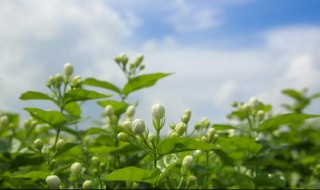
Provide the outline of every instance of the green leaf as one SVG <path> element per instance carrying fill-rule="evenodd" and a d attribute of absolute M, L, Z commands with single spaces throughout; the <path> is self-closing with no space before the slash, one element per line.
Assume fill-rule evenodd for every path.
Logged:
<path fill-rule="evenodd" d="M 71 102 L 67 104 L 64 108 L 64 110 L 70 114 L 70 115 L 77 116 L 79 117 L 81 114 L 81 109 L 79 105 L 75 102 Z"/>
<path fill-rule="evenodd" d="M 251 178 L 246 175 L 239 173 L 235 173 L 233 177 L 234 180 L 236 185 L 241 189 L 255 189 L 255 185 L 254 183 L 251 179 Z"/>
<path fill-rule="evenodd" d="M 111 105 L 113 108 L 114 112 L 116 115 L 120 115 L 125 112 L 128 106 L 128 104 L 124 102 L 121 102 L 113 100 L 107 100 L 103 101 L 98 101 L 97 103 L 104 108 L 108 105 Z"/>
<path fill-rule="evenodd" d="M 304 99 L 304 98 L 301 93 L 295 90 L 291 89 L 286 89 L 282 90 L 282 93 L 297 100 L 300 100 Z"/>
<path fill-rule="evenodd" d="M 314 99 L 320 98 L 320 93 L 316 93 L 314 94 L 309 98 Z"/>
<path fill-rule="evenodd" d="M 27 172 L 23 171 L 23 172 L 21 171 L 19 172 L 13 173 L 12 177 L 15 178 L 23 178 L 40 179 L 46 179 L 46 177 L 50 175 L 51 172 L 49 171 L 31 171 Z"/>
<path fill-rule="evenodd" d="M 105 180 L 110 181 L 126 181 L 141 182 L 153 184 L 157 181 L 158 177 L 159 177 L 160 171 L 156 169 L 150 170 L 143 169 L 135 167 L 130 166 L 130 167 L 125 168 L 117 170 L 113 172 L 105 177 Z"/>
<path fill-rule="evenodd" d="M 23 100 L 50 100 L 54 101 L 54 99 L 46 94 L 40 92 L 34 91 L 28 91 L 26 92 L 22 94 L 21 93 L 20 99 Z"/>
<path fill-rule="evenodd" d="M 31 116 L 35 119 L 48 124 L 54 127 L 62 125 L 63 123 L 67 121 L 67 118 L 61 113 L 57 111 L 45 111 L 41 109 L 37 108 L 24 108 L 24 110 L 28 111 Z"/>
<path fill-rule="evenodd" d="M 284 188 L 286 184 L 284 178 L 279 175 L 275 174 L 271 174 L 259 172 L 255 178 L 253 179 L 257 187 L 269 187 L 280 188 Z"/>
<path fill-rule="evenodd" d="M 173 73 L 154 73 L 150 74 L 147 74 L 138 76 L 130 79 L 129 81 L 124 87 L 122 91 L 123 94 L 127 95 L 132 92 L 133 92 L 142 88 L 145 88 L 153 86 L 159 79 L 166 77 L 172 74 Z"/>
<path fill-rule="evenodd" d="M 216 129 L 217 130 L 224 130 L 233 129 L 237 129 L 231 125 L 218 124 L 214 124 L 213 126 L 212 124 L 212 128 Z"/>
<path fill-rule="evenodd" d="M 86 78 L 83 83 L 84 85 L 88 85 L 98 87 L 104 88 L 110 90 L 111 90 L 118 93 L 119 94 L 121 94 L 121 90 L 116 86 L 113 84 L 109 82 L 100 80 L 93 78 Z"/>
<path fill-rule="evenodd" d="M 290 114 L 285 114 L 274 117 L 266 120 L 259 126 L 258 131 L 273 130 L 279 127 L 280 125 L 285 124 L 293 123 L 303 121 L 307 119 L 312 118 L 320 117 L 320 115 L 303 114 L 297 113 L 288 113 Z"/>
<path fill-rule="evenodd" d="M 58 150 L 56 154 L 54 155 L 57 156 L 58 156 L 66 152 L 79 144 L 80 143 L 66 143 L 63 147 L 62 149 Z"/>
<path fill-rule="evenodd" d="M 179 152 L 181 152 L 193 150 L 210 150 L 218 148 L 214 145 L 211 145 L 207 143 L 193 139 L 184 137 L 178 137 L 176 138 L 169 138 L 165 139 L 158 144 L 158 150 L 160 155 L 164 155 Z"/>
<path fill-rule="evenodd" d="M 255 142 L 250 138 L 246 137 L 231 137 L 233 138 L 225 137 L 220 137 L 217 143 L 217 147 L 218 146 L 225 152 L 229 154 L 227 155 L 234 159 L 241 160 L 247 152 L 253 153 L 257 153 L 262 147 L 263 146 Z"/>
<path fill-rule="evenodd" d="M 111 96 L 112 95 L 107 95 L 100 93 L 99 93 L 95 91 L 83 89 L 79 88 L 80 89 L 76 89 L 68 91 L 65 95 L 65 96 L 64 100 L 66 104 L 67 103 L 77 101 L 82 101 L 95 99 L 106 98 Z"/>

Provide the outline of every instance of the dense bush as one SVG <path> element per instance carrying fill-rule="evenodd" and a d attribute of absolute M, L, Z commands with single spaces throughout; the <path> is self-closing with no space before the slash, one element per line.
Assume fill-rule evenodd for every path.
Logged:
<path fill-rule="evenodd" d="M 165 108 L 160 104 L 154 105 L 151 109 L 152 121 L 155 133 L 150 133 L 143 119 L 135 119 L 134 115 L 138 105 L 127 102 L 128 95 L 140 89 L 153 86 L 160 79 L 168 76 L 172 73 L 139 74 L 144 68 L 142 54 L 130 63 L 126 55 L 122 54 L 114 59 L 128 80 L 122 89 L 109 82 L 94 78 L 83 79 L 74 73 L 73 65 L 65 64 L 64 73 L 49 77 L 47 84 L 50 93 L 31 91 L 23 93 L 20 100 L 40 100 L 53 102 L 57 108 L 53 110 L 45 110 L 35 107 L 23 108 L 32 116 L 20 126 L 19 115 L 10 112 L 0 111 L 0 188 L 95 188 L 99 189 L 130 188 L 157 188 L 180 189 L 197 188 L 201 189 L 218 188 L 320 188 L 320 123 L 317 119 L 320 115 L 307 114 L 303 111 L 314 99 L 319 98 L 320 94 L 308 95 L 307 90 L 300 91 L 292 89 L 282 90 L 283 94 L 293 99 L 293 103 L 283 105 L 289 112 L 284 114 L 274 114 L 271 106 L 260 101 L 256 98 L 252 98 L 247 102 L 233 102 L 232 111 L 228 116 L 232 124 L 214 124 L 205 118 L 191 126 L 189 122 L 192 118 L 192 112 L 189 108 L 182 113 L 177 113 L 177 123 L 168 125 L 165 121 Z M 79 129 L 78 124 L 83 121 L 81 106 L 83 102 L 95 99 L 104 110 L 102 114 L 105 119 L 86 129 Z M 167 137 L 160 134 L 164 126 L 172 128 Z M 91 90 L 101 88 L 107 93 Z"/>

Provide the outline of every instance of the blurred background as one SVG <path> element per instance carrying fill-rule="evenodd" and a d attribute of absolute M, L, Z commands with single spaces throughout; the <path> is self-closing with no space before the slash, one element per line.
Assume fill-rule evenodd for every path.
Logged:
<path fill-rule="evenodd" d="M 247 101 L 253 96 L 266 103 L 272 104 L 275 110 L 281 112 L 281 103 L 289 100 L 280 93 L 283 88 L 301 89 L 308 87 L 310 93 L 320 92 L 320 0 L 204 0 L 198 1 L 176 0 L 118 0 L 114 1 L 90 0 L 32 0 L 0 0 L 0 109 L 21 114 L 24 120 L 29 117 L 23 107 L 33 106 L 54 109 L 54 105 L 38 101 L 22 101 L 18 99 L 21 93 L 29 90 L 49 92 L 45 85 L 48 77 L 63 71 L 63 65 L 69 61 L 75 68 L 75 73 L 83 78 L 90 77 L 109 81 L 118 85 L 124 85 L 126 79 L 112 59 L 122 53 L 126 53 L 132 61 L 139 53 L 144 54 L 146 68 L 143 73 L 158 72 L 174 72 L 175 74 L 159 81 L 154 87 L 141 90 L 129 97 L 129 102 L 140 101 L 135 117 L 145 119 L 151 129 L 151 115 L 150 110 L 153 104 L 160 103 L 165 106 L 167 123 L 177 123 L 186 108 L 190 108 L 192 112 L 191 123 L 198 121 L 204 116 L 214 123 L 223 123 L 227 121 L 226 117 L 231 111 L 232 101 Z M 102 108 L 93 102 L 85 102 L 83 116 L 101 120 Z M 308 109 L 309 113 L 320 114 L 319 100 Z"/>

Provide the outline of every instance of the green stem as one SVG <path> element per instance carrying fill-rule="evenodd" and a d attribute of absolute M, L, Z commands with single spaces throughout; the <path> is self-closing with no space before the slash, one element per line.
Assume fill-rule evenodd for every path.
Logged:
<path fill-rule="evenodd" d="M 206 167 L 207 165 L 206 170 L 206 180 L 205 178 L 206 182 L 205 187 L 208 188 L 208 180 L 209 176 L 208 178 L 209 174 L 209 151 L 206 151 Z"/>
<path fill-rule="evenodd" d="M 180 189 L 182 184 L 185 177 L 184 174 L 181 178 L 178 186 L 177 189 Z"/>

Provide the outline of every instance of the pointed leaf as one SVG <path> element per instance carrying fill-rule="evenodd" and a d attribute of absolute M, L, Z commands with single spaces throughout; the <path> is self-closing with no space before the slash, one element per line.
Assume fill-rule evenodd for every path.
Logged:
<path fill-rule="evenodd" d="M 66 152 L 74 147 L 80 143 L 66 143 L 61 150 L 57 150 L 59 151 L 54 155 L 57 156 L 58 156 Z"/>
<path fill-rule="evenodd" d="M 82 101 L 95 99 L 106 98 L 111 96 L 112 95 L 107 95 L 100 93 L 99 93 L 95 91 L 83 89 L 75 89 L 68 91 L 65 95 L 65 100 L 64 100 L 66 103 L 71 102 L 78 101 Z"/>
<path fill-rule="evenodd" d="M 283 91 L 282 89 L 282 93 L 293 98 L 297 100 L 302 100 L 304 98 L 302 94 L 299 92 L 295 90 L 291 89 L 284 89 Z"/>
<path fill-rule="evenodd" d="M 114 112 L 116 115 L 120 115 L 125 112 L 128 106 L 128 104 L 124 102 L 121 102 L 113 100 L 107 100 L 103 101 L 98 101 L 97 103 L 104 108 L 108 105 L 111 105 L 113 108 Z"/>
<path fill-rule="evenodd" d="M 169 138 L 165 139 L 158 144 L 158 150 L 160 155 L 164 155 L 173 153 L 186 151 L 195 150 L 210 150 L 218 148 L 215 145 L 211 145 L 207 143 L 193 139 L 184 137 L 178 137 L 176 138 Z"/>
<path fill-rule="evenodd" d="M 23 108 L 27 111 L 28 111 L 31 116 L 35 119 L 48 124 L 54 127 L 61 125 L 68 120 L 67 119 L 62 113 L 61 113 L 57 111 L 47 111 L 37 108 Z"/>
<path fill-rule="evenodd" d="M 34 171 L 24 172 L 20 171 L 20 172 L 13 173 L 12 177 L 15 178 L 23 178 L 40 179 L 46 179 L 46 177 L 50 175 L 51 172 L 49 171 Z"/>
<path fill-rule="evenodd" d="M 105 177 L 105 180 L 110 181 L 126 181 L 141 182 L 153 184 L 157 181 L 158 177 L 159 177 L 160 171 L 156 169 L 150 170 L 143 169 L 130 166 L 132 167 L 129 167 L 117 170 L 113 172 Z"/>
<path fill-rule="evenodd" d="M 85 79 L 83 84 L 86 85 L 88 85 L 98 87 L 104 88 L 110 90 L 111 90 L 120 94 L 121 92 L 121 91 L 118 87 L 113 84 L 109 82 L 100 80 L 93 78 L 90 77 Z"/>
<path fill-rule="evenodd" d="M 54 101 L 54 99 L 46 94 L 40 92 L 34 91 L 26 91 L 28 92 L 23 92 L 25 93 L 21 94 L 20 99 L 23 100 L 49 100 Z"/>
<path fill-rule="evenodd" d="M 166 77 L 172 74 L 173 73 L 154 73 L 150 74 L 147 74 L 138 76 L 131 79 L 130 80 L 124 87 L 122 91 L 123 93 L 127 95 L 132 92 L 138 90 L 142 88 L 145 88 L 153 86 L 159 79 Z"/>
<path fill-rule="evenodd" d="M 288 113 L 290 114 L 285 114 L 274 117 L 266 120 L 262 123 L 258 129 L 258 131 L 273 130 L 279 127 L 280 125 L 285 124 L 297 122 L 303 121 L 307 119 L 312 118 L 320 117 L 320 115 L 303 114 L 297 113 Z"/>
<path fill-rule="evenodd" d="M 81 114 L 81 109 L 79 105 L 75 102 L 71 102 L 67 104 L 64 108 L 64 110 L 70 114 L 71 115 L 76 116 L 80 116 Z"/>

